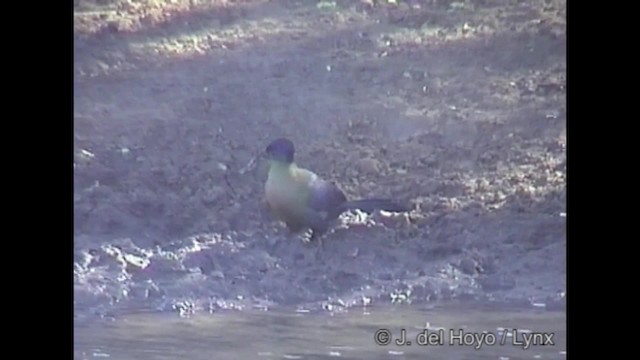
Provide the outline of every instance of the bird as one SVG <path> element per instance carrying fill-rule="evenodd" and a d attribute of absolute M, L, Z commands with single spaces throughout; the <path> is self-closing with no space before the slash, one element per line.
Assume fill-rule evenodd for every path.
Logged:
<path fill-rule="evenodd" d="M 297 233 L 303 230 L 311 230 L 310 242 L 316 239 L 329 229 L 333 221 L 346 211 L 357 210 L 370 214 L 377 210 L 392 212 L 404 212 L 412 210 L 406 205 L 386 198 L 372 198 L 349 201 L 343 191 L 332 182 L 326 180 L 310 170 L 297 166 L 294 160 L 295 148 L 293 142 L 286 138 L 278 138 L 269 143 L 265 150 L 270 163 L 267 179 L 265 185 L 265 195 L 267 206 L 277 219 L 285 223 L 291 233 Z"/>

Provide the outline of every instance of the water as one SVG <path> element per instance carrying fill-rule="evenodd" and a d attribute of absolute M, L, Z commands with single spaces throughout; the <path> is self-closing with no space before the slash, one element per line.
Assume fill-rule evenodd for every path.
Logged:
<path fill-rule="evenodd" d="M 381 307 L 352 309 L 342 313 L 299 313 L 293 310 L 198 313 L 186 319 L 173 314 L 144 313 L 127 315 L 116 319 L 85 322 L 74 326 L 74 358 L 80 359 L 327 359 L 566 359 L 566 313 L 537 310 L 503 310 L 455 307 L 420 308 L 407 306 L 387 306 Z M 412 341 L 426 328 L 431 335 L 432 345 L 396 345 L 395 341 L 404 329 L 407 341 Z M 377 345 L 373 337 L 379 329 L 388 329 L 392 337 L 390 346 Z M 461 330 L 469 344 L 463 345 L 450 345 L 451 330 L 459 335 Z M 525 337 L 536 339 L 537 343 L 524 349 Z M 481 344 L 472 336 L 481 336 L 486 331 Z M 384 332 L 378 332 L 380 339 L 384 340 Z M 513 329 L 517 329 L 515 342 Z"/>

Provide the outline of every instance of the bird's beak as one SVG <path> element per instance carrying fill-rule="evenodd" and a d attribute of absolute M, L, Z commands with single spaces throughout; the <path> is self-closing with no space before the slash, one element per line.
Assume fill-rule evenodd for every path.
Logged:
<path fill-rule="evenodd" d="M 266 151 L 262 151 L 260 155 L 260 159 L 263 160 L 270 160 L 272 158 L 270 153 Z"/>

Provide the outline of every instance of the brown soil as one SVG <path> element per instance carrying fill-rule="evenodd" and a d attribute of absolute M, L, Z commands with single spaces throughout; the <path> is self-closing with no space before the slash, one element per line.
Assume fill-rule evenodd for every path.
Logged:
<path fill-rule="evenodd" d="M 225 308 L 230 303 L 260 302 L 292 304 L 358 302 L 363 296 L 389 300 L 389 293 L 403 293 L 416 302 L 471 297 L 563 304 L 565 287 L 566 75 L 566 2 L 557 0 L 505 1 L 231 1 L 75 1 L 74 192 L 77 302 L 88 305 L 116 298 L 149 299 L 155 291 L 160 302 L 175 304 L 181 297 L 200 304 L 206 298 Z M 323 249 L 299 242 L 267 215 L 261 202 L 266 166 L 258 157 L 269 140 L 285 135 L 297 144 L 297 163 L 339 183 L 350 197 L 387 196 L 411 201 L 417 209 L 407 216 L 377 221 L 386 224 L 370 227 L 348 226 L 325 236 Z M 126 254 L 150 261 L 141 271 Z M 89 272 L 108 263 L 105 272 Z M 194 251 L 194 244 L 207 245 Z"/>

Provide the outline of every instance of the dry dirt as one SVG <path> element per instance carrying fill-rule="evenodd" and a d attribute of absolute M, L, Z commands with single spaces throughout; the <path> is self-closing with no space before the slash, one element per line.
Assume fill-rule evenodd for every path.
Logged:
<path fill-rule="evenodd" d="M 566 1 L 425 1 L 150 1 L 76 1 L 74 23 L 74 155 L 75 287 L 76 316 L 114 313 L 125 307 L 187 310 L 287 305 L 335 309 L 372 302 L 478 301 L 555 308 L 564 307 L 566 239 L 566 30 Z M 364 219 L 344 220 L 345 225 L 326 235 L 321 249 L 289 234 L 265 212 L 261 198 L 267 165 L 258 157 L 271 138 L 289 136 L 297 146 L 297 163 L 339 183 L 350 197 L 387 196 L 410 201 L 417 209 L 404 217 Z"/>

